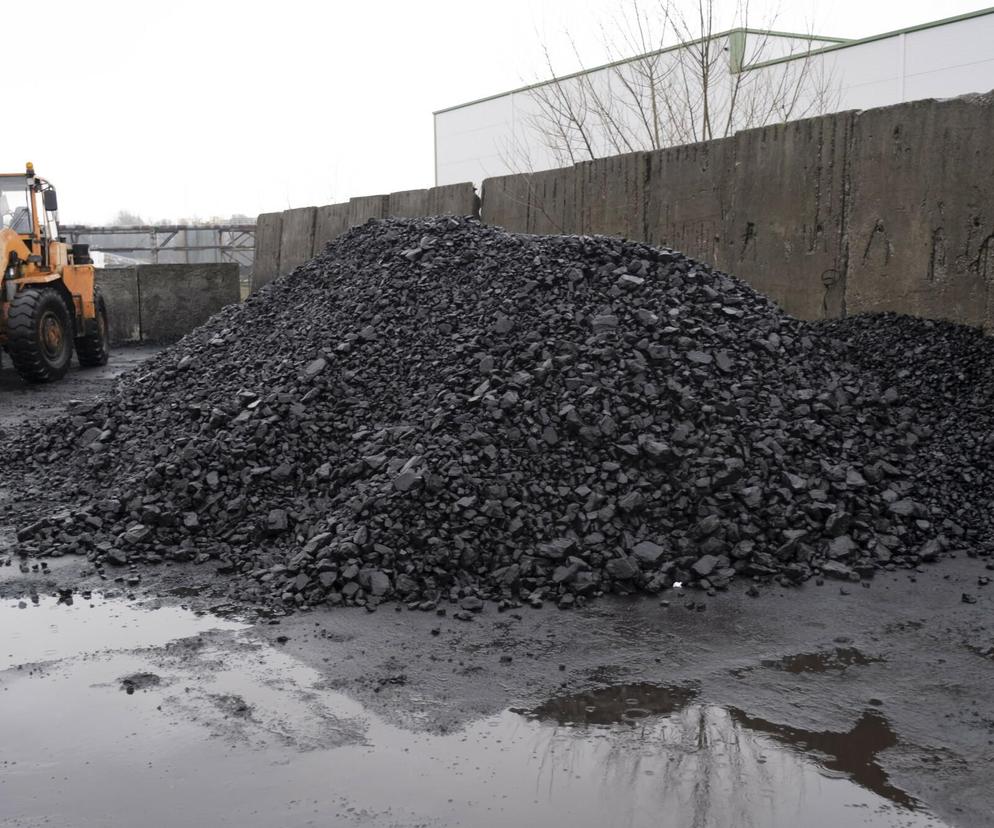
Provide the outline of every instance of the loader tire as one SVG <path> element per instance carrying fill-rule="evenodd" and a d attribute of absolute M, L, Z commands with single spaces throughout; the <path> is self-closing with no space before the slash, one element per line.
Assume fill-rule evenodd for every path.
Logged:
<path fill-rule="evenodd" d="M 51 288 L 36 289 L 22 289 L 11 303 L 7 325 L 8 349 L 13 365 L 24 381 L 31 383 L 44 383 L 62 378 L 69 368 L 73 347 L 73 328 L 68 308 L 59 293 Z"/>
<path fill-rule="evenodd" d="M 96 308 L 96 328 L 94 332 L 75 339 L 75 345 L 78 361 L 81 367 L 99 367 L 107 364 L 110 351 L 108 318 L 105 300 L 97 289 L 94 293 L 94 301 Z"/>

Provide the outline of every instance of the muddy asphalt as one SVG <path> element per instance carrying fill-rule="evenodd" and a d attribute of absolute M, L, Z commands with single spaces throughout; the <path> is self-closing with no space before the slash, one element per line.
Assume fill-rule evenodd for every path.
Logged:
<path fill-rule="evenodd" d="M 758 601 L 739 585 L 713 596 L 673 589 L 653 598 L 602 599 L 581 610 L 523 609 L 499 613 L 489 605 L 470 622 L 383 605 L 372 615 L 361 609 L 313 610 L 282 618 L 256 617 L 215 597 L 216 573 L 164 566 L 137 579 L 103 580 L 84 560 L 55 558 L 45 567 L 20 559 L 9 543 L 0 555 L 0 632 L 0 825 L 126 825 L 140 807 L 144 825 L 801 825 L 992 826 L 994 816 L 994 585 L 985 562 L 962 555 L 938 564 L 940 577 L 917 578 L 914 572 L 882 573 L 870 580 L 767 590 Z M 25 390 L 6 364 L 0 378 L 0 429 L 44 416 L 70 400 L 98 394 L 153 351 L 119 350 L 108 369 L 74 373 L 61 385 Z"/>

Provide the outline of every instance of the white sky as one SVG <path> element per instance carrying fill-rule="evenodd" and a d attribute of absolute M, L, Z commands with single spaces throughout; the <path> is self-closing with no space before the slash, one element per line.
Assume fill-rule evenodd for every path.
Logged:
<path fill-rule="evenodd" d="M 433 185 L 432 111 L 545 78 L 541 46 L 547 41 L 563 71 L 576 68 L 562 33 L 571 30 L 589 66 L 605 60 L 597 29 L 627 0 L 347 0 L 172 0 L 167 3 L 130 0 L 49 0 L 28 26 L 6 25 L 1 54 L 8 105 L 0 134 L 0 168 L 17 172 L 28 159 L 59 188 L 62 222 L 104 223 L 124 208 L 153 221 L 249 214 L 344 200 L 351 197 Z M 915 0 L 752 1 L 751 25 L 762 26 L 777 6 L 776 28 L 820 33 L 855 38 L 983 8 L 982 2 Z"/>

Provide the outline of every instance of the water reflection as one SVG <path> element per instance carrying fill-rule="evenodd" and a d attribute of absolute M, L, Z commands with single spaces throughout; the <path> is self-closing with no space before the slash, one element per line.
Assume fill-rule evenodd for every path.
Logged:
<path fill-rule="evenodd" d="M 816 754 L 821 765 L 828 770 L 844 773 L 862 786 L 906 808 L 919 807 L 917 800 L 890 784 L 886 773 L 878 763 L 879 753 L 898 744 L 897 737 L 885 718 L 876 711 L 864 711 L 854 726 L 846 732 L 815 732 L 773 723 L 732 710 L 732 715 L 739 724 L 752 730 L 772 735 L 779 741 L 804 751 Z"/>
<path fill-rule="evenodd" d="M 544 750 L 543 772 L 554 776 L 556 767 L 598 766 L 604 790 L 625 790 L 664 812 L 686 815 L 688 825 L 789 825 L 803 814 L 803 825 L 834 825 L 848 807 L 865 807 L 871 812 L 860 814 L 860 825 L 939 825 L 914 798 L 890 783 L 880 763 L 881 752 L 897 744 L 898 738 L 885 718 L 875 710 L 862 713 L 852 727 L 844 731 L 812 731 L 767 721 L 734 708 L 696 703 L 693 688 L 627 684 L 552 699 L 520 715 L 552 726 Z"/>
<path fill-rule="evenodd" d="M 244 626 L 170 607 L 152 611 L 95 596 L 78 596 L 71 606 L 51 595 L 34 605 L 0 604 L 0 627 L 6 636 L 0 654 L 0 723 L 6 758 L 0 823 L 40 824 L 56 812 L 82 828 L 127 822 L 127 813 L 144 812 L 152 824 L 238 825 L 242 828 L 339 824 L 386 828 L 401 825 L 471 825 L 475 828 L 534 825 L 576 828 L 686 826 L 705 828 L 836 828 L 841 825 L 935 828 L 943 825 L 888 779 L 879 759 L 899 740 L 884 717 L 869 711 L 843 732 L 818 732 L 759 719 L 739 710 L 701 702 L 693 687 L 618 682 L 618 670 L 604 672 L 609 688 L 558 697 L 526 710 L 508 710 L 471 722 L 452 734 L 410 730 L 377 717 L 356 700 L 328 688 L 328 675 L 298 663 L 283 647 L 269 647 Z M 21 664 L 46 660 L 44 671 Z"/>

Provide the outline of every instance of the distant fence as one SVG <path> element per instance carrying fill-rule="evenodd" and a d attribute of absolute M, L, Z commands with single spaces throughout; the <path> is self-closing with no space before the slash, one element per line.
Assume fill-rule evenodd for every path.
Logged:
<path fill-rule="evenodd" d="M 347 231 L 351 227 L 363 224 L 371 218 L 398 217 L 420 217 L 436 215 L 478 215 L 480 203 L 472 184 L 468 183 L 417 190 L 402 191 L 389 194 L 353 198 L 346 202 L 318 207 L 295 208 L 279 213 L 268 213 L 257 216 L 253 288 L 258 288 L 279 275 L 287 274 L 322 251 L 326 243 Z"/>
<path fill-rule="evenodd" d="M 672 247 L 743 278 L 795 316 L 814 320 L 874 311 L 893 311 L 994 329 L 994 93 L 943 100 L 924 100 L 860 112 L 851 111 L 745 131 L 725 139 L 585 162 L 569 168 L 486 179 L 482 188 L 481 220 L 516 232 L 617 235 Z M 472 187 L 454 184 L 456 197 L 440 197 L 447 187 L 351 200 L 346 204 L 260 216 L 257 232 L 256 276 L 286 273 L 312 256 L 328 239 L 373 216 L 469 213 Z"/>
<path fill-rule="evenodd" d="M 239 302 L 239 266 L 234 263 L 202 264 L 162 264 L 97 270 L 97 284 L 107 303 L 112 344 L 131 342 L 163 343 L 173 342 L 203 323 L 224 306 Z"/>

